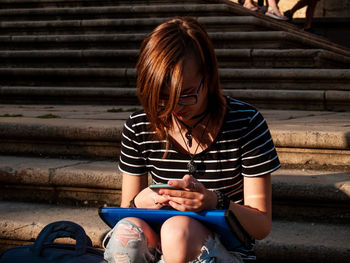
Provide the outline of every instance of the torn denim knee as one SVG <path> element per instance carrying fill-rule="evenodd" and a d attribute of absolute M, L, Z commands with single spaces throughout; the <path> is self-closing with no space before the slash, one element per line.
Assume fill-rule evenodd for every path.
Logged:
<path fill-rule="evenodd" d="M 157 253 L 156 249 L 150 248 L 148 247 L 145 235 L 142 229 L 131 222 L 126 220 L 120 220 L 115 226 L 106 236 L 103 242 L 103 245 L 105 248 L 104 258 L 110 263 L 138 263 L 155 262 Z M 108 244 L 105 246 L 105 241 L 109 238 Z"/>
<path fill-rule="evenodd" d="M 243 261 L 239 254 L 232 252 L 227 251 L 225 247 L 222 244 L 217 235 L 213 236 L 215 237 L 208 237 L 206 241 L 201 250 L 201 254 L 199 256 L 196 260 L 191 261 L 191 263 L 243 263 Z"/>

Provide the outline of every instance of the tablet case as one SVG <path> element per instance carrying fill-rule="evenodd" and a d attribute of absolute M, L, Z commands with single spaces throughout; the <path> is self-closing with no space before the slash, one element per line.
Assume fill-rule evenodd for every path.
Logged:
<path fill-rule="evenodd" d="M 251 249 L 254 241 L 246 232 L 230 210 L 206 210 L 199 212 L 184 212 L 172 209 L 153 209 L 131 208 L 109 207 L 101 207 L 99 210 L 99 214 L 102 220 L 109 226 L 113 228 L 118 221 L 126 217 L 136 217 L 145 220 L 152 227 L 157 228 L 167 219 L 174 216 L 188 216 L 199 220 L 219 236 L 222 243 L 229 251 L 233 251 L 239 248 Z"/>

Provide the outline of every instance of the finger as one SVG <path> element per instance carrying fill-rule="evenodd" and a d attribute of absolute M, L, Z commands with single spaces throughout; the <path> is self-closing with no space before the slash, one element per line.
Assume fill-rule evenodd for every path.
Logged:
<path fill-rule="evenodd" d="M 190 185 L 193 180 L 196 181 L 196 179 L 192 176 L 188 174 L 187 174 L 180 180 L 169 180 L 168 183 L 170 185 L 172 185 L 178 188 L 185 188 L 189 189 L 190 187 Z"/>
<path fill-rule="evenodd" d="M 186 186 L 184 187 L 188 189 L 194 189 L 192 188 L 196 186 L 195 184 L 197 181 L 192 175 L 186 174 L 182 179 L 185 183 Z"/>
<path fill-rule="evenodd" d="M 168 204 L 169 200 L 170 199 L 164 196 L 160 195 L 159 195 L 155 193 L 153 196 L 153 202 L 155 206 L 163 206 Z"/>
<path fill-rule="evenodd" d="M 176 210 L 183 211 L 192 211 L 196 212 L 202 210 L 195 206 L 192 206 L 181 204 L 178 203 L 173 201 L 169 201 L 169 205 Z"/>
<path fill-rule="evenodd" d="M 159 191 L 159 194 L 165 196 L 173 197 L 177 197 L 189 199 L 194 199 L 196 198 L 195 193 L 187 191 L 188 190 L 177 190 L 163 189 Z"/>
<path fill-rule="evenodd" d="M 200 203 L 197 199 L 189 199 L 177 197 L 169 197 L 169 202 L 172 202 L 170 201 L 177 203 L 177 204 L 189 207 L 198 207 Z"/>
<path fill-rule="evenodd" d="M 169 205 L 176 210 L 183 211 L 192 211 L 191 207 L 181 204 L 178 203 L 173 201 L 169 201 Z"/>
<path fill-rule="evenodd" d="M 170 185 L 175 187 L 173 188 L 183 189 L 185 188 L 187 184 L 182 180 L 169 180 L 168 183 Z"/>
<path fill-rule="evenodd" d="M 183 178 L 183 180 L 187 182 L 187 186 L 186 188 L 192 191 L 198 191 L 198 192 L 202 191 L 203 185 L 195 178 L 191 175 L 185 175 Z"/>

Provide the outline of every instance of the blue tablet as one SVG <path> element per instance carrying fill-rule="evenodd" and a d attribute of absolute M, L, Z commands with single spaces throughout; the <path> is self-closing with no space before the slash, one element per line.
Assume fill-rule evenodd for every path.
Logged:
<path fill-rule="evenodd" d="M 131 208 L 109 207 L 101 207 L 99 210 L 99 214 L 101 218 L 106 224 L 112 228 L 118 221 L 126 217 L 136 217 L 144 220 L 154 228 L 159 228 L 164 221 L 171 217 L 180 215 L 194 218 L 200 221 L 213 231 L 218 234 L 222 243 L 228 250 L 233 251 L 238 248 L 243 247 L 250 250 L 253 241 L 243 228 L 230 210 L 206 210 L 199 212 L 184 212 L 172 209 L 153 209 Z"/>

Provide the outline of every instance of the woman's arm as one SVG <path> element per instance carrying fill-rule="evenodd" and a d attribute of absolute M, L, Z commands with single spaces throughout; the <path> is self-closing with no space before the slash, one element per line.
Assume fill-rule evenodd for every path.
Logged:
<path fill-rule="evenodd" d="M 244 177 L 244 206 L 236 204 L 231 202 L 230 208 L 236 216 L 239 221 L 244 228 L 250 235 L 256 239 L 260 240 L 266 237 L 269 233 L 271 228 L 272 218 L 272 198 L 271 177 L 270 173 L 266 175 L 257 177 Z"/>
<path fill-rule="evenodd" d="M 158 190 L 153 190 L 148 187 L 148 175 L 136 176 L 125 173 L 123 173 L 122 186 L 122 194 L 121 207 L 129 207 L 130 202 L 135 196 L 134 202 L 137 208 L 149 208 L 158 209 L 167 204 L 169 199 L 158 194 Z"/>
<path fill-rule="evenodd" d="M 122 194 L 121 207 L 129 207 L 129 204 L 132 199 L 140 192 L 145 188 L 148 186 L 148 180 L 147 175 L 137 176 L 131 175 L 123 172 L 122 177 Z M 135 203 L 137 207 L 136 201 L 135 199 Z"/>
<path fill-rule="evenodd" d="M 244 177 L 244 205 L 235 204 L 234 202 L 230 201 L 230 208 L 246 231 L 253 237 L 256 239 L 264 239 L 269 233 L 271 228 L 272 214 L 272 200 L 271 178 L 270 173 L 266 175 L 257 177 Z M 186 175 L 183 180 L 171 180 L 168 183 L 180 188 L 191 188 L 194 181 L 197 185 L 196 190 L 189 191 L 187 190 L 181 191 L 165 189 L 160 190 L 159 193 L 163 195 L 169 196 L 170 204 L 173 208 L 182 211 L 199 211 L 205 209 L 215 209 L 216 203 L 217 201 L 216 196 L 213 192 L 209 191 L 200 183 L 195 179 L 187 175 Z"/>

